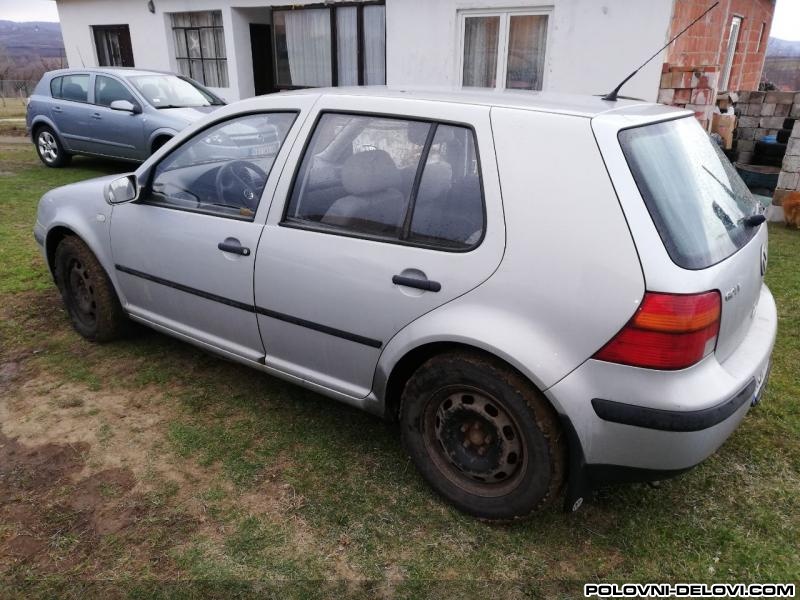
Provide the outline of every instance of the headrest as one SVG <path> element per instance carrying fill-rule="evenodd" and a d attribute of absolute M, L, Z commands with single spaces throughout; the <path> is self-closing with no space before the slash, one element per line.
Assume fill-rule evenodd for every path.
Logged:
<path fill-rule="evenodd" d="M 341 176 L 342 184 L 347 193 L 353 195 L 362 195 L 384 190 L 388 188 L 399 188 L 401 184 L 401 177 L 399 171 L 388 153 L 382 150 L 372 150 L 354 154 L 347 159 L 342 168 Z"/>
<path fill-rule="evenodd" d="M 417 198 L 435 199 L 450 190 L 452 183 L 452 168 L 447 162 L 438 162 L 434 163 L 430 163 L 425 166 Z"/>
<path fill-rule="evenodd" d="M 86 100 L 86 93 L 80 85 L 73 83 L 68 83 L 63 86 L 62 96 L 66 99 L 75 100 Z"/>

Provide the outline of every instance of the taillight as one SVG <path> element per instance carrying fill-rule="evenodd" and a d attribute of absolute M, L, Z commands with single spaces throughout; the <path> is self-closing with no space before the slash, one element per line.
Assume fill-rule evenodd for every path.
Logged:
<path fill-rule="evenodd" d="M 640 367 L 667 370 L 682 369 L 694 364 L 715 350 L 721 314 L 720 294 L 716 291 L 698 294 L 681 295 L 647 292 L 636 313 L 628 323 L 616 336 L 594 355 L 595 359 Z"/>

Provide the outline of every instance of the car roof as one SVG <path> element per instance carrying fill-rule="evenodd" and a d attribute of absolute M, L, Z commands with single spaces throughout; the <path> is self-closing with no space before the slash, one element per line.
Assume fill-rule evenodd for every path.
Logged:
<path fill-rule="evenodd" d="M 168 71 L 163 71 L 147 69 L 143 69 L 132 67 L 87 67 L 83 68 L 70 68 L 51 71 L 48 75 L 55 76 L 76 73 L 98 73 L 109 74 L 127 78 L 128 77 L 143 75 L 174 75 L 176 74 Z"/>
<path fill-rule="evenodd" d="M 606 101 L 599 96 L 522 90 L 491 90 L 476 88 L 420 88 L 412 86 L 361 86 L 358 87 L 312 88 L 282 92 L 282 94 L 298 95 L 359 96 L 420 100 L 523 109 L 592 118 L 601 114 L 611 112 L 640 112 L 645 111 L 652 116 L 658 113 L 675 115 L 687 111 L 642 100 L 621 97 L 616 101 Z"/>

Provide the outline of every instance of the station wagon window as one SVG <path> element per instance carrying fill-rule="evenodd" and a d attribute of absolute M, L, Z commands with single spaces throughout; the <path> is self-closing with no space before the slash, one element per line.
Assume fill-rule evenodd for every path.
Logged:
<path fill-rule="evenodd" d="M 82 102 L 88 102 L 89 74 L 77 74 L 75 75 L 65 75 L 51 81 L 51 93 L 54 98 Z"/>
<path fill-rule="evenodd" d="M 396 118 L 326 113 L 320 118 L 296 176 L 284 223 L 311 227 L 335 233 L 458 250 L 467 249 L 479 243 L 484 227 L 484 213 L 473 132 L 469 128 Z"/>
<path fill-rule="evenodd" d="M 244 116 L 226 121 L 201 132 L 175 150 L 156 166 L 150 189 L 149 203 L 167 207 L 247 220 L 253 219 L 273 163 L 295 118 L 296 113 L 263 113 Z"/>
<path fill-rule="evenodd" d="M 122 100 L 130 101 L 133 105 L 138 104 L 130 92 L 122 83 L 115 79 L 107 76 L 97 75 L 95 79 L 95 91 L 94 100 L 95 104 L 103 106 L 109 106 L 113 101 Z"/>
<path fill-rule="evenodd" d="M 170 13 L 175 47 L 175 53 L 179 72 L 185 76 L 211 87 L 229 87 L 224 30 L 221 10 L 205 11 Z"/>

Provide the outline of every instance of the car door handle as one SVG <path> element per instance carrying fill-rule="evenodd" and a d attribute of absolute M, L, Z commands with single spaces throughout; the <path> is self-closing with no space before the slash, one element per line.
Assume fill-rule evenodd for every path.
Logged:
<path fill-rule="evenodd" d="M 224 241 L 219 243 L 217 248 L 225 252 L 242 255 L 243 256 L 250 256 L 250 249 L 242 246 L 238 240 L 232 238 L 228 238 Z"/>
<path fill-rule="evenodd" d="M 98 120 L 102 119 L 102 117 L 100 113 L 96 112 L 97 113 L 93 113 L 92 116 L 93 119 L 98 119 Z"/>
<path fill-rule="evenodd" d="M 60 113 L 64 111 L 63 110 L 60 106 L 55 106 L 54 108 L 53 106 L 53 111 L 56 112 Z"/>
<path fill-rule="evenodd" d="M 420 279 L 398 275 L 394 275 L 392 278 L 392 282 L 397 285 L 415 288 L 427 291 L 438 292 L 441 290 L 441 284 L 436 281 L 425 279 Z"/>

